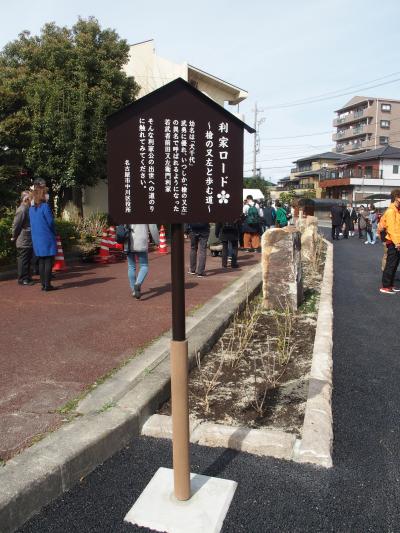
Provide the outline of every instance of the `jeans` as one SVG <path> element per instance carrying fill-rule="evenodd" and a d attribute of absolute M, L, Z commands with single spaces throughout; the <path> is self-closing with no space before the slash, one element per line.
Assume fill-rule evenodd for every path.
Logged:
<path fill-rule="evenodd" d="M 128 268 L 128 277 L 131 289 L 133 291 L 135 285 L 141 285 L 146 277 L 148 273 L 148 251 L 143 251 L 141 252 L 127 252 Z M 139 270 L 136 276 L 136 261 L 140 262 L 139 263 Z"/>
<path fill-rule="evenodd" d="M 368 243 L 375 243 L 376 237 L 376 228 L 372 228 L 368 230 L 367 231 L 367 239 Z"/>
<path fill-rule="evenodd" d="M 386 264 L 382 276 L 382 286 L 385 288 L 389 288 L 393 286 L 396 272 L 400 261 L 400 251 L 393 245 L 395 244 L 390 244 L 387 248 L 387 253 Z"/>
<path fill-rule="evenodd" d="M 26 247 L 22 248 L 17 248 L 17 259 L 18 277 L 18 281 L 21 282 L 25 280 L 29 280 L 31 277 L 31 262 L 33 251 L 32 247 Z"/>
<path fill-rule="evenodd" d="M 237 265 L 238 246 L 238 242 L 239 241 L 236 240 L 232 241 L 222 241 L 223 248 L 222 251 L 222 265 L 223 267 L 227 267 L 227 261 L 229 253 L 229 248 L 231 248 L 231 265 L 234 269 Z"/>
<path fill-rule="evenodd" d="M 200 233 L 190 232 L 191 249 L 190 254 L 190 271 L 195 272 L 199 275 L 203 274 L 205 269 L 206 259 L 207 244 L 209 233 Z M 199 254 L 198 261 L 197 260 L 197 254 Z"/>
<path fill-rule="evenodd" d="M 52 269 L 54 261 L 54 256 L 44 256 L 42 257 L 38 257 L 39 268 L 40 280 L 43 287 L 49 287 L 51 284 L 51 277 Z"/>

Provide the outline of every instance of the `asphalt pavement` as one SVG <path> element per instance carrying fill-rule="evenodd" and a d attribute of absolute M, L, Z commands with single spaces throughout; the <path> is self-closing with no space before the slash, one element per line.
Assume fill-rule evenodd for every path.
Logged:
<path fill-rule="evenodd" d="M 292 462 L 254 456 L 237 451 L 191 446 L 191 472 L 235 480 L 239 483 L 222 530 L 230 533 L 243 532 L 255 533 L 268 532 L 400 532 L 400 462 L 398 450 L 400 439 L 400 350 L 398 344 L 400 296 L 379 294 L 382 245 L 364 245 L 362 240 L 355 238 L 334 243 L 334 381 L 333 404 L 334 428 L 334 467 L 329 470 Z M 149 531 L 124 524 L 124 517 L 159 466 L 171 467 L 171 445 L 169 441 L 141 437 L 132 441 L 129 446 L 98 468 L 75 488 L 45 509 L 22 528 L 20 533 L 119 532 Z"/>

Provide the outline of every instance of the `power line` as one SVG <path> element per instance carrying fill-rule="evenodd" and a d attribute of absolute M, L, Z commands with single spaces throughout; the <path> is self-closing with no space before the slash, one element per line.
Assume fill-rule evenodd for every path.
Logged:
<path fill-rule="evenodd" d="M 306 102 L 300 103 L 282 104 L 274 106 L 265 106 L 264 109 L 273 110 L 294 107 L 301 106 L 320 102 L 333 99 L 352 94 L 355 92 L 351 91 L 349 92 L 345 92 L 334 96 L 330 96 L 322 98 L 317 98 L 310 100 Z M 396 78 L 396 79 L 377 84 L 366 86 L 361 89 L 366 90 L 394 83 L 400 81 L 400 78 Z"/>
<path fill-rule="evenodd" d="M 278 140 L 296 138 L 307 137 L 320 135 L 327 134 L 332 134 L 332 132 L 330 129 L 329 131 L 319 132 L 312 133 L 299 135 L 282 137 L 278 137 L 266 138 L 260 139 L 263 140 Z"/>
<path fill-rule="evenodd" d="M 327 96 L 333 95 L 337 93 L 341 93 L 350 89 L 354 90 L 359 88 L 362 89 L 364 85 L 365 85 L 400 74 L 400 71 L 398 71 L 393 73 L 377 78 L 354 85 L 346 87 L 318 95 L 317 95 L 299 100 L 290 101 L 279 105 L 288 105 L 306 103 L 310 100 L 313 100 L 317 98 L 321 98 Z"/>

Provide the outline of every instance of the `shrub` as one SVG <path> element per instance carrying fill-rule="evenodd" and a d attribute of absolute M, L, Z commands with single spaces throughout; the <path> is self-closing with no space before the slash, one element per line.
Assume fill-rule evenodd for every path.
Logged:
<path fill-rule="evenodd" d="M 62 242 L 63 250 L 68 249 L 79 239 L 79 233 L 77 228 L 75 222 L 60 219 L 56 219 L 56 234 L 60 236 Z"/>
<path fill-rule="evenodd" d="M 87 217 L 80 219 L 76 222 L 77 230 L 79 233 L 81 240 L 89 243 L 97 241 L 101 237 L 103 229 L 108 226 L 108 215 L 104 213 L 95 212 Z"/>
<path fill-rule="evenodd" d="M 3 264 L 11 263 L 14 259 L 16 255 L 16 249 L 15 245 L 11 240 L 11 231 L 13 218 L 13 214 L 10 210 L 4 217 L 0 219 L 0 262 Z"/>

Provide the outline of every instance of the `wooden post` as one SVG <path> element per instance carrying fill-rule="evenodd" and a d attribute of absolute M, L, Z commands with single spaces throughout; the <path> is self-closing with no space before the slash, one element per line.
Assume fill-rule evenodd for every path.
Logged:
<path fill-rule="evenodd" d="M 185 324 L 184 251 L 183 224 L 171 224 L 171 268 L 172 290 L 172 330 L 171 353 L 171 389 L 172 411 L 173 442 L 174 491 L 176 499 L 184 501 L 190 499 L 190 471 L 189 448 L 189 419 L 188 396 L 188 344 L 186 339 Z"/>

